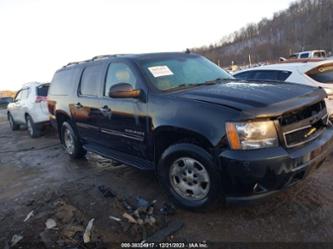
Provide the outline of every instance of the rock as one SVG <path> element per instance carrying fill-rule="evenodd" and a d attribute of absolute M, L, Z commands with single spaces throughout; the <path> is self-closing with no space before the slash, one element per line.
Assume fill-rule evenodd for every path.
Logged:
<path fill-rule="evenodd" d="M 17 243 L 23 239 L 23 236 L 15 234 L 15 236 L 14 234 L 11 240 L 11 247 L 15 246 Z"/>
<path fill-rule="evenodd" d="M 57 225 L 54 219 L 49 218 L 46 222 L 45 224 L 47 229 L 52 229 L 56 227 Z"/>

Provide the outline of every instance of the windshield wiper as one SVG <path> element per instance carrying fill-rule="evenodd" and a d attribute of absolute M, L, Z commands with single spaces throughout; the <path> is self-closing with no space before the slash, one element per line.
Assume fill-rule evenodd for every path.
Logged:
<path fill-rule="evenodd" d="M 217 78 L 213 80 L 206 81 L 203 83 L 202 84 L 208 85 L 212 85 L 222 83 L 233 81 L 237 81 L 235 80 L 239 81 L 239 80 L 231 78 Z"/>
<path fill-rule="evenodd" d="M 193 87 L 197 87 L 207 85 L 213 85 L 218 84 L 223 82 L 234 81 L 240 81 L 235 79 L 218 78 L 214 80 L 212 80 L 206 81 L 202 83 L 190 83 L 186 84 L 186 83 L 178 85 L 178 86 L 168 89 L 169 90 L 176 90 L 186 88 Z"/>

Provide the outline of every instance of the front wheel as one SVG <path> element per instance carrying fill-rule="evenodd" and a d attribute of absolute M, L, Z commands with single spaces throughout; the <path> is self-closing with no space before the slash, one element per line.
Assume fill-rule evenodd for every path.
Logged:
<path fill-rule="evenodd" d="M 198 209 L 206 207 L 217 200 L 219 193 L 222 197 L 223 194 L 220 175 L 214 163 L 210 154 L 200 147 L 192 144 L 177 144 L 169 147 L 163 154 L 158 166 L 158 174 L 162 183 L 166 188 L 167 191 L 171 196 L 175 203 L 183 207 L 191 209 Z"/>
<path fill-rule="evenodd" d="M 62 125 L 61 130 L 61 140 L 65 150 L 69 155 L 72 159 L 76 159 L 83 158 L 86 154 L 86 150 L 84 150 L 81 143 L 72 126 L 69 122 L 65 121 Z"/>

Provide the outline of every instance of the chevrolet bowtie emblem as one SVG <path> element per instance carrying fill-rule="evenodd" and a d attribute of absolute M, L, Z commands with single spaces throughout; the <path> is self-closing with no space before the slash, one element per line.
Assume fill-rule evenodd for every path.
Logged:
<path fill-rule="evenodd" d="M 307 138 L 313 134 L 315 132 L 316 132 L 317 129 L 315 128 L 310 129 L 307 133 L 306 133 L 304 137 Z"/>

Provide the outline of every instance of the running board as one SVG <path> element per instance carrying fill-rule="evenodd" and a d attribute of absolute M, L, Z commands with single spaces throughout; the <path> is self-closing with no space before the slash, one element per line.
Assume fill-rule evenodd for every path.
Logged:
<path fill-rule="evenodd" d="M 84 144 L 82 147 L 88 151 L 98 154 L 106 158 L 115 160 L 127 165 L 137 168 L 141 170 L 154 170 L 155 168 L 153 163 L 147 160 L 142 159 L 134 156 L 119 152 L 116 152 L 113 150 L 105 148 L 92 144 Z"/>

